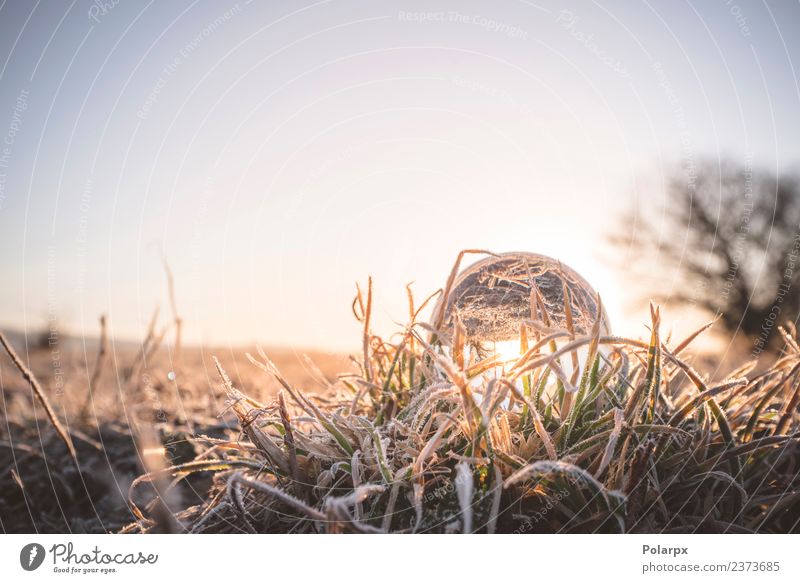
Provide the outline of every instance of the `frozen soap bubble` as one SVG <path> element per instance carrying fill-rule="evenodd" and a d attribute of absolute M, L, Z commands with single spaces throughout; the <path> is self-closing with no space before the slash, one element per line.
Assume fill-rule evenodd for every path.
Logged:
<path fill-rule="evenodd" d="M 463 270 L 456 278 L 447 297 L 440 298 L 434 313 L 442 323 L 443 333 L 452 334 L 457 314 L 466 330 L 466 342 L 480 360 L 496 353 L 504 362 L 520 356 L 520 327 L 527 321 L 537 321 L 544 326 L 546 321 L 538 306 L 542 305 L 550 328 L 567 329 L 567 313 L 564 300 L 565 288 L 569 291 L 574 334 L 578 336 L 590 334 L 597 317 L 598 307 L 597 294 L 585 279 L 574 270 L 554 259 L 534 253 L 512 252 L 489 257 L 477 262 Z M 601 315 L 600 330 L 601 335 L 610 335 L 610 326 L 604 309 Z M 532 292 L 542 300 L 532 298 Z"/>

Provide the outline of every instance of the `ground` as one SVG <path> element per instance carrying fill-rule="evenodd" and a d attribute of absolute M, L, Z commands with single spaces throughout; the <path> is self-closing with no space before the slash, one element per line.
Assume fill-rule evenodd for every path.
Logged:
<path fill-rule="evenodd" d="M 8 334 L 18 353 L 38 378 L 55 411 L 71 432 L 83 474 L 79 478 L 69 459 L 67 449 L 59 439 L 31 389 L 5 353 L 0 355 L 0 382 L 3 414 L 0 427 L 0 528 L 5 532 L 114 532 L 134 520 L 127 503 L 128 487 L 133 479 L 143 473 L 142 442 L 154 437 L 165 445 L 168 459 L 176 463 L 194 458 L 196 445 L 185 440 L 188 435 L 226 436 L 232 433 L 227 427 L 239 427 L 235 416 L 225 410 L 225 396 L 211 358 L 217 356 L 238 386 L 254 399 L 269 401 L 278 389 L 278 383 L 248 363 L 243 348 L 184 348 L 179 365 L 170 351 L 161 347 L 143 363 L 140 346 L 133 343 L 111 343 L 92 397 L 88 389 L 96 360 L 97 342 L 66 341 L 59 347 L 40 347 L 20 334 Z M 290 380 L 311 393 L 326 391 L 326 383 L 352 367 L 347 356 L 317 351 L 274 349 L 269 351 Z M 189 482 L 180 492 L 182 504 L 197 503 L 204 495 L 206 484 L 202 478 Z"/>

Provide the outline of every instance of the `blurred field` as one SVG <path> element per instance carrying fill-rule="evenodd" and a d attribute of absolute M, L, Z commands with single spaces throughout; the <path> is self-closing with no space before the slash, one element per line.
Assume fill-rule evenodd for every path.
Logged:
<path fill-rule="evenodd" d="M 30 387 L 3 350 L 0 356 L 0 381 L 2 413 L 0 428 L 0 529 L 5 532 L 113 532 L 133 520 L 126 501 L 128 484 L 145 470 L 141 444 L 157 440 L 165 445 L 170 460 L 177 462 L 195 456 L 195 445 L 186 439 L 197 434 L 224 435 L 229 427 L 239 427 L 235 416 L 226 411 L 225 396 L 211 358 L 216 355 L 239 385 L 255 398 L 268 401 L 274 398 L 278 384 L 247 362 L 244 348 L 185 347 L 177 363 L 174 352 L 160 347 L 144 360 L 141 345 L 128 342 L 110 342 L 92 395 L 89 390 L 97 359 L 98 341 L 70 339 L 53 346 L 40 346 L 36 337 L 11 332 L 6 334 L 23 362 L 35 373 L 53 408 L 72 435 L 84 477 L 79 477 L 70 463 L 68 453 Z M 336 375 L 352 369 L 348 356 L 316 351 L 305 352 L 278 348 L 269 350 L 291 381 L 311 393 L 323 392 Z M 202 485 L 196 480 L 184 491 L 186 502 L 191 502 L 194 486 L 201 497 Z"/>

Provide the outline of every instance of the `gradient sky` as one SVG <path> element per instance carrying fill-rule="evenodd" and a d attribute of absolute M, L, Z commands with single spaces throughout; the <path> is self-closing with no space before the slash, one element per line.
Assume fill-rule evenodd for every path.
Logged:
<path fill-rule="evenodd" d="M 709 157 L 751 158 L 756 166 L 779 171 L 800 159 L 800 102 L 796 66 L 800 66 L 800 2 L 605 2 L 349 2 L 113 2 L 5 1 L 0 11 L 0 325 L 37 329 L 52 312 L 75 334 L 95 334 L 97 315 L 108 312 L 116 336 L 138 338 L 156 304 L 169 311 L 161 252 L 171 264 L 188 339 L 206 344 L 262 343 L 338 349 L 357 346 L 360 334 L 349 309 L 356 283 L 375 277 L 377 332 L 387 332 L 406 317 L 405 284 L 412 281 L 420 299 L 442 286 L 459 249 L 530 250 L 557 257 L 578 270 L 601 291 L 616 331 L 639 333 L 644 313 L 631 313 L 624 298 L 631 285 L 604 241 L 630 206 L 663 209 L 665 175 L 677 164 Z"/>

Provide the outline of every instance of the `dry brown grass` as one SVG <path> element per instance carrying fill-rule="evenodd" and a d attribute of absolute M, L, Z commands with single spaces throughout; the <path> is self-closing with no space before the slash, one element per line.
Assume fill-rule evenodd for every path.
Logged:
<path fill-rule="evenodd" d="M 255 356 L 227 351 L 182 351 L 179 377 L 168 380 L 175 363 L 159 343 L 180 319 L 158 333 L 153 323 L 141 353 L 121 355 L 110 346 L 107 365 L 94 381 L 88 357 L 70 365 L 61 395 L 50 395 L 52 424 L 30 407 L 34 396 L 1 365 L 4 417 L 0 482 L 1 527 L 6 531 L 241 532 L 797 532 L 800 521 L 800 349 L 793 334 L 783 331 L 787 347 L 774 365 L 756 374 L 753 362 L 714 382 L 691 365 L 688 349 L 695 335 L 677 343 L 661 337 L 660 310 L 652 308 L 647 342 L 601 334 L 599 324 L 586 336 L 531 321 L 521 339 L 521 359 L 499 374 L 490 361 L 470 361 L 458 325 L 452 332 L 418 322 L 420 308 L 409 291 L 409 324 L 389 340 L 371 332 L 371 284 L 353 302 L 364 331 L 362 351 L 351 373 L 342 358 L 315 358 L 321 370 L 276 351 L 257 350 Z M 94 386 L 87 423 L 79 426 L 87 386 Z M 70 466 L 69 440 L 75 447 L 80 473 Z M 47 354 L 33 357 L 47 371 Z M 68 439 L 57 431 L 60 418 Z"/>
<path fill-rule="evenodd" d="M 235 412 L 243 432 L 238 439 L 211 439 L 196 460 L 143 476 L 131 487 L 131 502 L 139 499 L 139 487 L 165 475 L 177 482 L 196 473 L 213 474 L 213 483 L 204 502 L 175 512 L 182 529 L 195 532 L 796 532 L 800 521 L 800 418 L 797 407 L 800 390 L 800 349 L 788 333 L 785 353 L 769 371 L 747 377 L 756 363 L 747 363 L 727 378 L 711 384 L 682 355 L 696 335 L 672 345 L 660 338 L 660 310 L 652 308 L 650 342 L 601 335 L 597 325 L 589 336 L 575 337 L 573 330 L 534 331 L 528 349 L 512 368 L 499 375 L 486 375 L 487 364 L 464 362 L 463 335 L 428 329 L 414 321 L 391 343 L 372 335 L 368 329 L 370 297 L 356 300 L 365 329 L 364 359 L 358 374 L 342 375 L 326 397 L 311 397 L 286 378 L 262 350 L 250 362 L 283 387 L 278 399 L 262 404 L 238 389 L 221 364 L 217 366 L 229 408 Z M 124 531 L 146 532 L 159 526 L 145 505 L 136 509 L 139 519 Z M 561 367 L 586 346 L 589 352 L 580 378 Z M 557 349 L 552 341 L 565 336 L 568 343 Z"/>
<path fill-rule="evenodd" d="M 77 474 L 68 449 L 46 413 L 39 398 L 5 352 L 0 353 L 0 532 L 115 532 L 135 518 L 126 500 L 130 483 L 158 459 L 144 450 L 155 450 L 166 465 L 193 459 L 204 446 L 193 438 L 198 433 L 220 436 L 231 435 L 239 425 L 233 413 L 221 414 L 226 402 L 218 387 L 219 380 L 211 355 L 217 354 L 236 382 L 261 400 L 274 399 L 279 386 L 276 381 L 265 383 L 260 372 L 245 364 L 244 350 L 228 348 L 183 348 L 182 367 L 174 383 L 167 376 L 176 363 L 166 346 L 155 350 L 134 375 L 131 369 L 142 360 L 136 345 L 109 341 L 104 358 L 98 358 L 99 343 L 89 340 L 85 351 L 81 341 L 62 342 L 58 348 L 59 370 L 55 370 L 53 351 L 36 347 L 26 351 L 24 339 L 19 334 L 11 339 L 25 368 L 30 369 L 57 420 L 73 445 L 82 474 Z M 326 392 L 326 382 L 351 366 L 347 356 L 313 351 L 307 352 L 320 369 L 314 370 L 305 362 L 304 352 L 278 348 L 274 352 L 290 379 L 313 392 Z M 202 477 L 182 484 L 170 498 L 177 506 L 202 499 L 209 484 Z"/>

